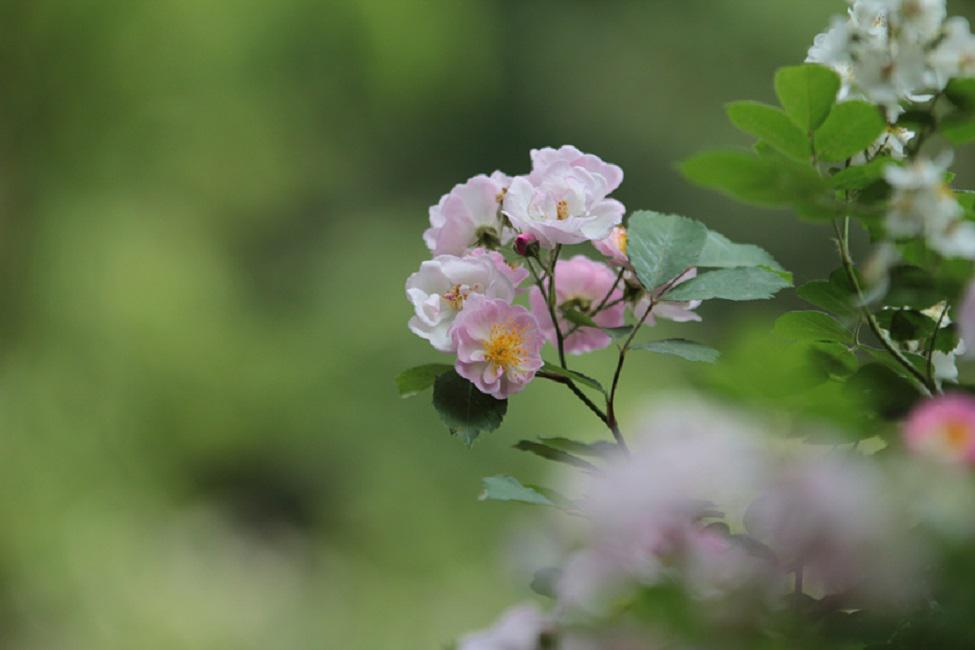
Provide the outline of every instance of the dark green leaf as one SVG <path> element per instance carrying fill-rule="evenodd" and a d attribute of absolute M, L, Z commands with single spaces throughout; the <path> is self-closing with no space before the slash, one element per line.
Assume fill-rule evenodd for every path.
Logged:
<path fill-rule="evenodd" d="M 663 354 L 678 356 L 686 360 L 713 363 L 719 358 L 720 354 L 717 350 L 689 340 L 677 338 L 649 342 L 632 344 L 632 349 L 640 349 Z"/>
<path fill-rule="evenodd" d="M 479 500 L 511 501 L 535 505 L 543 505 L 554 506 L 555 502 L 536 490 L 522 484 L 516 479 L 510 476 L 502 475 L 482 478 L 483 488 Z"/>
<path fill-rule="evenodd" d="M 723 268 L 758 266 L 765 266 L 775 269 L 781 269 L 780 265 L 768 252 L 757 246 L 750 244 L 739 244 L 731 241 L 720 233 L 709 230 L 706 241 L 695 266 L 700 267 Z"/>
<path fill-rule="evenodd" d="M 564 369 L 559 366 L 545 362 L 539 372 L 566 378 L 571 379 L 576 382 L 590 387 L 599 391 L 605 395 L 606 391 L 597 380 L 581 373 Z"/>
<path fill-rule="evenodd" d="M 928 271 L 915 266 L 902 265 L 892 268 L 889 275 L 890 286 L 884 301 L 886 305 L 893 307 L 912 307 L 920 309 L 925 309 L 941 301 L 944 297 L 939 290 L 936 281 Z"/>
<path fill-rule="evenodd" d="M 578 455 L 603 458 L 610 457 L 619 453 L 619 449 L 614 443 L 606 442 L 600 442 L 586 443 L 562 437 L 541 437 L 538 439 L 549 446 L 569 452 Z"/>
<path fill-rule="evenodd" d="M 482 431 L 493 431 L 499 427 L 507 411 L 507 400 L 499 400 L 478 390 L 472 383 L 461 377 L 453 369 L 437 377 L 434 386 L 433 403 L 441 418 L 453 434 L 461 438 L 466 444 L 471 445 Z"/>
<path fill-rule="evenodd" d="M 886 127 L 886 123 L 878 107 L 865 101 L 853 100 L 835 105 L 826 120 L 816 132 L 814 139 L 816 156 L 820 161 L 841 162 L 868 148 L 882 134 Z"/>
<path fill-rule="evenodd" d="M 563 317 L 571 323 L 583 327 L 590 327 L 599 328 L 598 324 L 594 322 L 592 318 L 587 314 L 575 308 L 563 308 L 561 310 Z"/>
<path fill-rule="evenodd" d="M 547 567 L 537 570 L 534 574 L 530 586 L 531 590 L 537 594 L 551 598 L 556 598 L 556 586 L 561 576 L 562 572 L 559 567 Z"/>
<path fill-rule="evenodd" d="M 396 381 L 399 395 L 404 398 L 411 397 L 420 393 L 433 385 L 437 377 L 453 368 L 450 364 L 434 364 L 417 366 L 404 371 L 397 376 Z"/>
<path fill-rule="evenodd" d="M 876 412 L 884 419 L 899 419 L 910 411 L 914 403 L 920 399 L 920 394 L 912 383 L 886 365 L 878 363 L 870 363 L 860 368 L 848 382 L 848 386 L 856 393 Z"/>
<path fill-rule="evenodd" d="M 825 280 L 817 280 L 806 283 L 797 289 L 797 293 L 804 301 L 844 318 L 855 318 L 859 316 L 859 311 L 855 305 L 855 295 Z"/>
<path fill-rule="evenodd" d="M 526 440 L 522 440 L 513 446 L 519 450 L 532 453 L 546 459 L 583 469 L 592 471 L 597 470 L 596 466 L 589 462 L 560 449 L 537 442 Z"/>
<path fill-rule="evenodd" d="M 836 99 L 840 86 L 839 76 L 832 70 L 823 66 L 812 64 L 781 68 L 776 73 L 774 83 L 776 94 L 785 111 L 795 124 L 804 132 L 810 132 L 819 127 L 827 117 Z"/>
<path fill-rule="evenodd" d="M 844 344 L 835 342 L 817 341 L 808 344 L 808 351 L 811 362 L 823 373 L 833 378 L 844 379 L 855 373 L 859 366 L 856 354 Z"/>
<path fill-rule="evenodd" d="M 843 325 L 827 314 L 819 311 L 794 311 L 785 313 L 776 320 L 772 331 L 777 335 L 786 339 L 798 341 L 830 341 L 848 344 L 852 343 L 852 335 Z"/>
<path fill-rule="evenodd" d="M 717 299 L 736 300 L 753 300 L 770 298 L 781 289 L 791 286 L 791 274 L 759 267 L 734 268 L 709 271 L 676 286 L 665 294 L 667 300 L 680 301 Z"/>
<path fill-rule="evenodd" d="M 778 108 L 757 102 L 749 101 L 737 101 L 726 105 L 726 113 L 733 124 L 741 130 L 756 137 L 774 147 L 781 152 L 799 161 L 808 161 L 811 155 L 808 135 L 796 125 L 785 112 Z"/>
<path fill-rule="evenodd" d="M 627 255 L 645 289 L 651 290 L 678 276 L 696 264 L 708 235 L 706 227 L 699 222 L 677 215 L 664 214 L 648 211 L 640 211 L 631 216 L 627 227 L 628 238 Z"/>
<path fill-rule="evenodd" d="M 615 340 L 619 340 L 624 339 L 629 336 L 633 329 L 633 325 L 625 325 L 620 327 L 608 328 L 602 328 L 602 331 L 609 335 Z"/>

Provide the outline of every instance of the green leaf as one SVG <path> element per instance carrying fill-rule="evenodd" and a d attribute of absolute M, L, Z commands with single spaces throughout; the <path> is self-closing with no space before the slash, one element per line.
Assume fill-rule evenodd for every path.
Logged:
<path fill-rule="evenodd" d="M 651 290 L 680 275 L 696 264 L 708 235 L 706 227 L 699 222 L 685 217 L 648 211 L 640 211 L 631 216 L 627 227 L 628 238 L 627 255 L 645 289 Z"/>
<path fill-rule="evenodd" d="M 453 368 L 451 365 L 435 363 L 417 366 L 404 371 L 395 378 L 400 397 L 405 398 L 415 396 L 433 385 L 437 377 Z"/>
<path fill-rule="evenodd" d="M 543 494 L 529 487 L 522 484 L 516 479 L 510 476 L 502 475 L 482 478 L 483 488 L 478 500 L 512 501 L 534 505 L 540 505 L 555 506 L 554 502 Z"/>
<path fill-rule="evenodd" d="M 629 336 L 633 329 L 633 325 L 624 325 L 624 326 L 609 328 L 602 328 L 603 333 L 604 332 L 615 340 L 622 340 Z"/>
<path fill-rule="evenodd" d="M 522 440 L 514 445 L 515 449 L 532 453 L 546 459 L 565 464 L 589 471 L 595 471 L 599 469 L 596 466 L 589 462 L 560 449 L 543 444 L 528 440 Z"/>
<path fill-rule="evenodd" d="M 892 162 L 890 158 L 882 156 L 875 158 L 866 164 L 851 166 L 833 175 L 830 180 L 832 187 L 838 191 L 851 191 L 863 189 L 882 179 L 884 174 L 884 169 Z"/>
<path fill-rule="evenodd" d="M 816 156 L 820 161 L 841 162 L 868 148 L 882 134 L 886 127 L 886 123 L 878 107 L 865 101 L 855 100 L 836 104 L 826 120 L 816 132 L 814 139 Z"/>
<path fill-rule="evenodd" d="M 785 313 L 776 320 L 773 329 L 774 333 L 783 338 L 798 341 L 829 341 L 849 344 L 853 342 L 852 335 L 843 325 L 827 314 L 817 311 L 794 311 Z"/>
<path fill-rule="evenodd" d="M 757 246 L 750 244 L 741 244 L 735 243 L 719 233 L 709 230 L 706 240 L 695 267 L 727 268 L 757 266 L 764 266 L 776 269 L 781 269 L 780 265 L 768 252 Z"/>
<path fill-rule="evenodd" d="M 855 295 L 828 281 L 822 280 L 817 280 L 806 283 L 797 289 L 797 294 L 805 301 L 815 306 L 842 317 L 847 318 L 855 318 L 859 316 L 859 311 L 855 304 Z"/>
<path fill-rule="evenodd" d="M 453 369 L 437 377 L 434 384 L 433 403 L 441 418 L 453 434 L 461 438 L 466 444 L 471 445 L 481 432 L 495 430 L 500 426 L 507 411 L 507 400 L 499 400 L 478 390 L 472 383 L 461 377 Z"/>
<path fill-rule="evenodd" d="M 942 135 L 953 144 L 956 146 L 966 144 L 975 139 L 975 112 L 967 111 L 957 111 L 949 114 L 942 119 L 939 128 Z"/>
<path fill-rule="evenodd" d="M 825 189 L 825 183 L 811 166 L 796 164 L 785 158 L 778 160 L 768 157 L 757 156 L 748 152 L 731 150 L 719 150 L 698 154 L 684 161 L 679 167 L 684 176 L 690 181 L 698 185 L 717 190 L 743 201 L 763 205 L 779 206 L 801 203 Z"/>
<path fill-rule="evenodd" d="M 676 286 L 665 294 L 667 300 L 680 301 L 717 299 L 734 300 L 753 300 L 770 298 L 781 289 L 791 286 L 791 274 L 759 267 L 734 268 L 709 271 Z"/>
<path fill-rule="evenodd" d="M 788 115 L 779 108 L 752 101 L 737 101 L 726 105 L 726 112 L 729 118 L 737 128 L 764 141 L 781 152 L 799 161 L 809 161 L 811 154 L 809 139 L 806 133 L 795 125 Z"/>
<path fill-rule="evenodd" d="M 614 443 L 606 442 L 600 442 L 586 443 L 562 437 L 540 437 L 539 440 L 551 447 L 569 452 L 577 455 L 604 458 L 613 456 L 618 454 L 620 450 Z"/>
<path fill-rule="evenodd" d="M 582 327 L 590 327 L 599 328 L 599 325 L 587 314 L 575 308 L 562 308 L 561 312 L 564 318 L 573 324 Z"/>
<path fill-rule="evenodd" d="M 827 117 L 836 99 L 840 86 L 840 78 L 834 71 L 823 66 L 812 64 L 780 68 L 776 73 L 774 81 L 775 91 L 780 103 L 794 123 L 804 132 L 811 132 L 820 126 Z"/>
<path fill-rule="evenodd" d="M 674 355 L 690 361 L 713 363 L 717 360 L 720 354 L 717 350 L 689 340 L 677 338 L 649 342 L 632 344 L 632 349 L 640 349 L 663 354 Z"/>
<path fill-rule="evenodd" d="M 857 371 L 859 364 L 855 353 L 842 343 L 827 341 L 816 341 L 808 344 L 808 351 L 811 363 L 822 372 L 830 377 L 838 379 L 845 379 Z"/>
<path fill-rule="evenodd" d="M 606 392 L 600 382 L 593 378 L 578 372 L 561 368 L 560 366 L 545 362 L 539 372 L 571 379 L 576 382 L 597 390 L 606 395 Z"/>
<path fill-rule="evenodd" d="M 951 80 L 946 87 L 944 92 L 948 99 L 956 106 L 961 109 L 967 110 L 971 110 L 975 109 L 975 78 L 956 78 Z"/>
<path fill-rule="evenodd" d="M 546 567 L 535 571 L 530 585 L 530 589 L 537 594 L 551 598 L 557 598 L 556 586 L 562 574 L 561 568 L 557 567 Z"/>
<path fill-rule="evenodd" d="M 893 268 L 889 274 L 890 286 L 884 301 L 885 305 L 893 307 L 913 307 L 923 310 L 943 300 L 945 296 L 940 292 L 935 279 L 929 272 L 919 267 L 907 265 L 901 265 Z"/>

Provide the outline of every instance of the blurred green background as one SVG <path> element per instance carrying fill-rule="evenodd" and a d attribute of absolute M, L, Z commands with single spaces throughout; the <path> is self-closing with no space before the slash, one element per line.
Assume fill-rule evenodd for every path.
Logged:
<path fill-rule="evenodd" d="M 481 476 L 503 472 L 536 479 L 548 469 L 509 447 L 517 438 L 538 435 L 600 436 L 585 410 L 557 385 L 537 385 L 513 402 L 505 426 L 470 449 L 448 436 L 425 396 L 402 402 L 391 383 L 398 370 L 439 356 L 407 331 L 403 281 L 427 255 L 421 240 L 427 208 L 455 183 L 496 168 L 515 174 L 527 171 L 529 148 L 570 143 L 623 166 L 627 177 L 617 195 L 628 207 L 687 213 L 737 239 L 763 244 L 805 280 L 835 267 L 827 230 L 776 212 L 748 209 L 682 182 L 672 163 L 702 148 L 746 143 L 724 121 L 722 104 L 737 98 L 772 100 L 773 69 L 801 61 L 812 39 L 845 4 L 840 0 L 714 0 L 643 2 L 408 0 L 1 0 L 0 25 L 0 648 L 436 648 L 467 629 L 483 625 L 528 590 L 501 555 L 514 525 L 535 513 L 476 501 Z M 790 293 L 767 305 L 701 307 L 704 324 L 659 327 L 720 346 L 746 318 L 763 326 L 795 300 Z M 623 398 L 625 414 L 656 390 L 685 386 L 697 369 L 649 356 L 628 367 Z M 579 366 L 603 378 L 612 370 L 608 352 Z M 972 16 L 973 4 L 954 1 L 952 12 Z M 959 180 L 972 177 L 965 159 Z"/>

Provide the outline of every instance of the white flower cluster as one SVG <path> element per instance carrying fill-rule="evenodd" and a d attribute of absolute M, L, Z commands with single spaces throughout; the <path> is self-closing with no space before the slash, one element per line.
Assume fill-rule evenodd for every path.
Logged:
<path fill-rule="evenodd" d="M 890 165 L 885 170 L 885 180 L 894 189 L 887 212 L 886 225 L 888 235 L 895 238 L 923 237 L 931 249 L 946 257 L 975 259 L 975 223 L 964 219 L 964 211 L 946 181 L 947 167 L 951 160 L 951 156 L 943 156 L 934 161 L 921 158 L 904 167 Z"/>
<path fill-rule="evenodd" d="M 948 19 L 945 0 L 854 0 L 846 18 L 836 17 L 827 31 L 817 36 L 808 52 L 807 61 L 829 66 L 838 72 L 843 82 L 840 98 L 861 97 L 886 108 L 889 121 L 893 122 L 902 110 L 901 101 L 924 101 L 928 94 L 941 91 L 952 77 L 975 75 L 975 39 L 966 20 L 959 17 Z"/>

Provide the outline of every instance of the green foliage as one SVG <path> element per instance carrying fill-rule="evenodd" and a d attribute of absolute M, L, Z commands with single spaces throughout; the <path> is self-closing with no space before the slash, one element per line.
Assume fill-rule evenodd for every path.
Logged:
<path fill-rule="evenodd" d="M 698 154 L 684 161 L 679 167 L 686 178 L 695 184 L 717 190 L 743 201 L 762 205 L 777 206 L 791 205 L 810 200 L 825 189 L 825 183 L 811 166 L 784 164 L 780 161 L 742 151 L 720 150 Z"/>
<path fill-rule="evenodd" d="M 827 314 L 819 311 L 795 311 L 785 313 L 776 320 L 772 331 L 777 335 L 788 340 L 801 341 L 822 341 L 837 342 L 849 345 L 853 343 L 853 336 L 843 325 Z"/>
<path fill-rule="evenodd" d="M 796 125 L 805 132 L 810 132 L 818 128 L 827 117 L 836 99 L 840 86 L 840 79 L 835 72 L 823 66 L 811 64 L 780 68 L 776 73 L 774 83 L 776 94 L 785 111 Z"/>
<path fill-rule="evenodd" d="M 779 290 L 792 286 L 791 274 L 771 270 L 760 267 L 720 269 L 699 274 L 698 276 L 676 286 L 666 294 L 666 299 L 678 301 L 720 299 L 736 301 L 766 299 L 773 297 Z"/>
<path fill-rule="evenodd" d="M 483 488 L 479 500 L 510 501 L 534 505 L 555 506 L 555 502 L 541 492 L 531 487 L 524 485 L 513 477 L 504 475 L 482 478 Z"/>
<path fill-rule="evenodd" d="M 707 239 L 708 232 L 705 226 L 699 222 L 685 217 L 648 211 L 641 211 L 632 215 L 628 224 L 628 241 L 627 254 L 642 284 L 650 290 L 678 276 L 696 264 Z"/>
<path fill-rule="evenodd" d="M 878 107 L 865 101 L 855 100 L 839 103 L 834 107 L 822 125 L 816 130 L 814 140 L 815 154 L 819 160 L 830 162 L 842 162 L 867 148 L 879 137 L 886 127 L 886 123 Z"/>
<path fill-rule="evenodd" d="M 689 340 L 677 338 L 649 342 L 635 343 L 630 348 L 645 350 L 658 353 L 677 356 L 690 361 L 713 363 L 719 358 L 720 354 L 717 350 Z"/>
<path fill-rule="evenodd" d="M 724 268 L 762 266 L 778 270 L 782 268 L 779 264 L 770 254 L 760 247 L 750 244 L 739 244 L 731 241 L 723 235 L 717 232 L 709 230 L 704 246 L 695 265 L 699 267 Z"/>
<path fill-rule="evenodd" d="M 581 384 L 597 390 L 604 395 L 606 395 L 606 391 L 599 381 L 593 378 L 578 372 L 562 368 L 557 365 L 545 362 L 539 372 L 569 379 Z"/>
<path fill-rule="evenodd" d="M 620 450 L 614 443 L 602 442 L 586 443 L 562 437 L 540 437 L 539 440 L 549 446 L 558 449 L 578 455 L 585 456 L 604 458 L 617 454 Z"/>
<path fill-rule="evenodd" d="M 808 136 L 781 109 L 754 101 L 737 101 L 726 105 L 726 113 L 733 124 L 741 130 L 767 143 L 782 153 L 800 161 L 806 161 L 812 156 Z"/>
<path fill-rule="evenodd" d="M 944 117 L 941 121 L 939 126 L 939 130 L 942 135 L 953 144 L 957 146 L 963 145 L 975 140 L 975 112 L 967 111 L 956 111 Z"/>
<path fill-rule="evenodd" d="M 884 170 L 892 161 L 889 157 L 879 156 L 864 164 L 850 166 L 834 174 L 830 180 L 832 188 L 838 191 L 848 191 L 861 190 L 875 183 L 883 178 Z"/>
<path fill-rule="evenodd" d="M 471 383 L 451 369 L 437 377 L 434 384 L 433 403 L 441 418 L 453 434 L 462 439 L 467 445 L 471 445 L 481 432 L 492 431 L 499 427 L 507 411 L 507 400 L 498 400 L 480 391 Z"/>
<path fill-rule="evenodd" d="M 854 293 L 836 283 L 826 280 L 813 280 L 801 286 L 797 289 L 798 296 L 810 304 L 825 310 L 843 318 L 859 318 L 859 311 L 856 305 L 856 297 Z"/>
<path fill-rule="evenodd" d="M 395 378 L 400 397 L 405 398 L 414 396 L 431 387 L 440 375 L 452 369 L 453 365 L 434 363 L 417 366 L 404 371 Z"/>
<path fill-rule="evenodd" d="M 532 453 L 546 459 L 565 464 L 581 469 L 589 471 L 598 470 L 593 464 L 574 455 L 562 449 L 542 443 L 526 440 L 522 440 L 514 445 L 515 449 Z"/>

